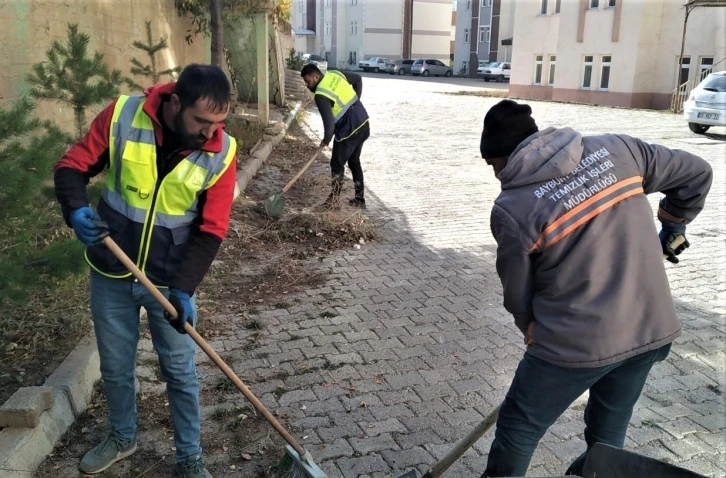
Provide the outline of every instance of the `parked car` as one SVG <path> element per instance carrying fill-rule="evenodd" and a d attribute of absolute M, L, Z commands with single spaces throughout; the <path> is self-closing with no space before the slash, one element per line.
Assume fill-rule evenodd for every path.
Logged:
<path fill-rule="evenodd" d="M 489 62 L 481 61 L 480 60 L 478 64 L 477 75 L 479 75 L 480 76 L 484 74 L 484 70 L 492 63 Z"/>
<path fill-rule="evenodd" d="M 452 69 L 441 61 L 436 59 L 416 59 L 411 67 L 411 72 L 413 76 L 421 75 L 426 77 L 431 75 L 436 76 L 444 76 L 448 77 L 452 76 Z"/>
<path fill-rule="evenodd" d="M 398 60 L 390 61 L 386 63 L 385 71 L 392 75 L 396 74 L 400 75 L 411 74 L 411 67 L 415 61 L 412 59 L 400 59 Z"/>
<path fill-rule="evenodd" d="M 376 73 L 385 69 L 386 67 L 386 63 L 390 61 L 388 58 L 380 57 L 372 57 L 368 59 L 361 61 L 358 66 L 365 72 L 372 71 Z"/>
<path fill-rule="evenodd" d="M 315 64 L 322 73 L 327 73 L 328 63 L 322 56 L 314 54 L 310 54 L 306 53 L 301 56 L 302 60 L 307 63 L 311 63 Z"/>
<path fill-rule="evenodd" d="M 494 62 L 489 65 L 483 69 L 482 75 L 485 81 L 495 80 L 501 82 L 505 80 L 509 81 L 511 74 L 511 64 L 508 62 Z"/>
<path fill-rule="evenodd" d="M 684 117 L 688 123 L 690 130 L 695 133 L 699 134 L 703 134 L 712 126 L 726 126 L 726 71 L 712 72 L 698 84 L 691 92 L 688 99 L 684 104 Z"/>

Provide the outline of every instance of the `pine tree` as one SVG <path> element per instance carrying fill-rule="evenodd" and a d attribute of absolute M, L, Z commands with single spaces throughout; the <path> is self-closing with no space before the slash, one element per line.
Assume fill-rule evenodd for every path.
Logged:
<path fill-rule="evenodd" d="M 4 227 L 0 229 L 0 305 L 5 305 L 7 300 L 20 301 L 34 288 L 38 286 L 42 274 L 53 277 L 64 277 L 81 269 L 83 263 L 76 241 L 64 240 L 52 222 L 60 224 L 57 203 L 51 199 L 53 190 L 48 187 L 53 174 L 53 166 L 72 142 L 71 137 L 49 122 L 39 120 L 33 116 L 35 106 L 31 99 L 23 97 L 8 106 L 0 106 L 0 168 L 4 172 L 0 176 L 0 222 Z"/>
<path fill-rule="evenodd" d="M 33 116 L 35 104 L 28 98 L 23 96 L 8 108 L 0 107 L 0 167 L 3 172 L 0 176 L 0 222 L 5 223 L 6 219 L 23 215 L 32 205 L 33 200 L 42 186 L 52 175 L 53 163 L 58 160 L 71 142 L 71 137 L 49 122 L 42 122 Z"/>
<path fill-rule="evenodd" d="M 161 77 L 167 75 L 174 79 L 181 70 L 181 66 L 176 67 L 157 72 L 157 68 L 155 56 L 158 52 L 165 50 L 168 46 L 166 38 L 161 37 L 158 42 L 154 43 L 151 26 L 151 21 L 146 21 L 147 43 L 143 43 L 139 41 L 132 42 L 134 47 L 143 51 L 149 56 L 150 61 L 150 65 L 144 65 L 135 57 L 131 59 L 132 66 L 130 71 L 134 75 L 150 79 L 152 84 L 158 84 Z M 132 81 L 129 81 L 129 86 L 135 89 L 143 90 L 142 86 Z"/>
<path fill-rule="evenodd" d="M 68 24 L 68 40 L 65 44 L 55 40 L 47 53 L 48 61 L 33 65 L 33 72 L 28 75 L 28 80 L 33 86 L 31 94 L 34 98 L 56 100 L 73 108 L 75 118 L 76 132 L 78 139 L 85 133 L 85 112 L 88 107 L 106 102 L 119 95 L 119 88 L 124 81 L 119 70 L 110 71 L 104 60 L 104 55 L 98 52 L 89 58 L 88 46 L 90 41 L 90 35 L 78 32 L 78 24 Z"/>

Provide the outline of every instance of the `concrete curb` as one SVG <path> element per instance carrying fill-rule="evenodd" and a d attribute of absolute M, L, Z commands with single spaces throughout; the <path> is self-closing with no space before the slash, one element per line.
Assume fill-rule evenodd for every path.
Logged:
<path fill-rule="evenodd" d="M 6 428 L 0 431 L 0 475 L 4 478 L 31 478 L 36 470 L 77 417 L 84 412 L 92 397 L 95 382 L 100 379 L 100 363 L 94 334 L 92 330 L 80 342 L 45 382 L 43 386 L 53 388 L 53 406 L 41 414 L 39 424 L 33 428 Z"/>
<path fill-rule="evenodd" d="M 298 100 L 290 113 L 284 122 L 284 127 L 281 132 L 276 135 L 270 140 L 266 140 L 253 152 L 252 157 L 244 167 L 237 171 L 237 184 L 235 190 L 235 200 L 243 192 L 250 181 L 259 170 L 271 153 L 273 149 L 285 136 L 290 126 L 302 108 L 302 101 Z"/>

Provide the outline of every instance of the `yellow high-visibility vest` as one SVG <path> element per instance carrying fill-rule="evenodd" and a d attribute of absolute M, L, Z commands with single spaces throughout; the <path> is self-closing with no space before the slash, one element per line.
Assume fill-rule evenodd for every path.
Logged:
<path fill-rule="evenodd" d="M 334 70 L 326 73 L 316 87 L 315 93 L 323 96 L 329 99 L 333 102 L 333 113 L 336 123 L 343 117 L 348 110 L 358 99 L 358 97 L 353 88 L 347 80 L 343 73 Z"/>
<path fill-rule="evenodd" d="M 198 214 L 198 198 L 201 193 L 213 186 L 232 164 L 235 156 L 236 142 L 234 138 L 223 132 L 223 148 L 217 153 L 194 150 L 160 180 L 157 169 L 157 149 L 153 121 L 143 109 L 146 100 L 145 96 L 121 96 L 116 103 L 111 122 L 109 140 L 109 170 L 97 212 L 109 225 L 111 236 L 134 262 L 157 285 L 165 285 L 181 262 L 191 227 Z M 122 278 L 132 275 L 109 252 L 103 245 L 87 248 L 85 257 L 90 266 L 98 272 L 109 277 Z"/>

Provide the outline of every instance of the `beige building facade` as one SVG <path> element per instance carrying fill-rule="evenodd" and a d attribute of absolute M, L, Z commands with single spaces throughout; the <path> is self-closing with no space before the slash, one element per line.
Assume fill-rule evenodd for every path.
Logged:
<path fill-rule="evenodd" d="M 680 72 L 678 67 L 685 12 L 683 0 L 518 0 L 514 14 L 514 31 L 510 96 L 517 98 L 541 99 L 638 108 L 665 109 L 669 107 L 673 89 L 679 84 L 697 76 L 702 71 L 716 65 L 716 70 L 725 69 L 726 43 L 726 6 L 713 8 L 699 7 L 690 12 L 684 48 L 684 67 Z"/>
<path fill-rule="evenodd" d="M 148 57 L 144 52 L 133 47 L 132 42 L 146 40 L 145 21 L 151 20 L 154 40 L 166 36 L 169 48 L 156 55 L 158 71 L 195 62 L 209 62 L 211 58 L 209 39 L 198 35 L 190 45 L 184 40 L 188 29 L 192 28 L 190 21 L 186 18 L 179 17 L 174 6 L 174 0 L 89 0 L 24 0 L 12 2 L 0 1 L 0 42 L 3 46 L 0 56 L 0 101 L 5 104 L 28 92 L 30 87 L 25 78 L 33 64 L 46 60 L 46 53 L 54 40 L 67 41 L 67 24 L 78 23 L 80 31 L 90 35 L 89 55 L 97 51 L 104 54 L 104 59 L 110 69 L 120 69 L 123 75 L 130 76 L 131 58 L 136 56 L 143 64 L 148 64 Z M 72 127 L 72 110 L 56 101 L 38 101 L 38 116 L 57 121 L 59 125 Z M 89 120 L 106 105 L 99 105 L 87 114 Z M 145 78 L 133 77 L 139 84 L 146 85 Z M 131 92 L 124 87 L 121 92 Z"/>
<path fill-rule="evenodd" d="M 357 69 L 360 61 L 374 56 L 392 59 L 407 58 L 435 58 L 448 63 L 450 57 L 452 28 L 452 0 L 293 0 L 291 22 L 296 39 L 296 49 L 302 53 L 316 53 L 327 59 L 329 67 L 341 69 Z"/>

